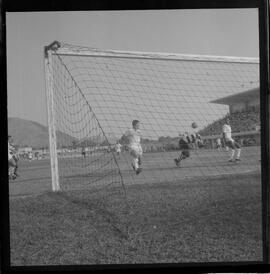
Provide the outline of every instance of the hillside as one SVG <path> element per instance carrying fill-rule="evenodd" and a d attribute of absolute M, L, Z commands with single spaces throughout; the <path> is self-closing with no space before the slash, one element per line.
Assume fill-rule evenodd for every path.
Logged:
<path fill-rule="evenodd" d="M 8 134 L 13 136 L 14 144 L 21 147 L 26 146 L 30 146 L 34 148 L 47 148 L 49 144 L 48 128 L 45 126 L 33 121 L 26 120 L 19 118 L 8 118 Z M 57 132 L 57 139 L 63 144 L 67 145 L 71 145 L 73 140 L 77 139 L 61 132 Z"/>

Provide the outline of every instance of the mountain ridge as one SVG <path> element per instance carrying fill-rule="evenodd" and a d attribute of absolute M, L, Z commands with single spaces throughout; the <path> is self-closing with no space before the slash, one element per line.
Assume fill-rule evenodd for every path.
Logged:
<path fill-rule="evenodd" d="M 26 146 L 31 147 L 36 149 L 45 148 L 49 148 L 49 140 L 48 127 L 37 122 L 16 117 L 8 117 L 8 134 L 12 136 L 15 145 L 20 147 L 24 147 Z M 57 139 L 63 144 L 67 146 L 72 145 L 72 141 L 77 141 L 77 139 L 65 133 L 58 131 L 57 134 Z"/>

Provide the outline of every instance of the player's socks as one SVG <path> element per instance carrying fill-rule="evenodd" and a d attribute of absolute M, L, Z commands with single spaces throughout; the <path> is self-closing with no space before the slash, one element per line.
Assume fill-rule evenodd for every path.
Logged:
<path fill-rule="evenodd" d="M 240 158 L 241 150 L 242 149 L 236 149 L 236 159 L 239 159 Z"/>
<path fill-rule="evenodd" d="M 232 162 L 234 157 L 235 151 L 236 150 L 232 149 L 231 158 L 230 156 L 229 162 Z"/>
<path fill-rule="evenodd" d="M 177 159 L 179 163 L 180 162 L 181 162 L 182 159 L 185 159 L 185 154 L 184 156 L 182 152 Z"/>
<path fill-rule="evenodd" d="M 19 175 L 17 172 L 18 167 L 16 166 L 13 173 L 16 175 L 17 178 Z"/>

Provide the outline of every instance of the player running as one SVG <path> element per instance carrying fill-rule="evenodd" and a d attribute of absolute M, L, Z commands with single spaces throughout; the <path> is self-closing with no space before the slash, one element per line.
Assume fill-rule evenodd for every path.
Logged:
<path fill-rule="evenodd" d="M 137 120 L 133 120 L 132 123 L 132 129 L 129 129 L 124 135 L 127 137 L 128 141 L 128 145 L 130 152 L 131 156 L 133 157 L 132 162 L 132 167 L 136 173 L 138 175 L 142 170 L 141 166 L 142 164 L 142 152 L 143 154 L 142 148 L 140 143 L 141 137 L 141 132 L 139 128 L 140 126 L 140 122 Z"/>
<path fill-rule="evenodd" d="M 223 126 L 222 131 L 223 137 L 225 141 L 225 145 L 230 148 L 232 149 L 231 157 L 230 157 L 228 161 L 231 162 L 237 162 L 241 161 L 240 159 L 241 149 L 241 145 L 232 138 L 232 132 L 230 124 L 230 119 L 228 118 L 226 118 L 225 123 Z M 234 158 L 235 152 L 236 150 L 236 156 L 234 160 Z"/>
<path fill-rule="evenodd" d="M 178 167 L 180 167 L 181 161 L 189 157 L 191 157 L 190 156 L 191 138 L 189 136 L 187 132 L 184 134 L 179 134 L 180 137 L 179 142 L 179 147 L 181 151 L 178 157 L 174 159 L 175 163 Z"/>

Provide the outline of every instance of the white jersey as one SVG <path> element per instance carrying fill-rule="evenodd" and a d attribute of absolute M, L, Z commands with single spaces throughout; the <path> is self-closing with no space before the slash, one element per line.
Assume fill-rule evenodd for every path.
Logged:
<path fill-rule="evenodd" d="M 231 126 L 227 124 L 225 124 L 222 129 L 222 131 L 224 134 L 226 140 L 232 140 L 231 130 Z"/>
<path fill-rule="evenodd" d="M 129 141 L 129 146 L 132 147 L 136 146 L 140 146 L 141 135 L 141 131 L 139 130 L 130 129 L 125 133 L 125 137 L 126 135 Z"/>

